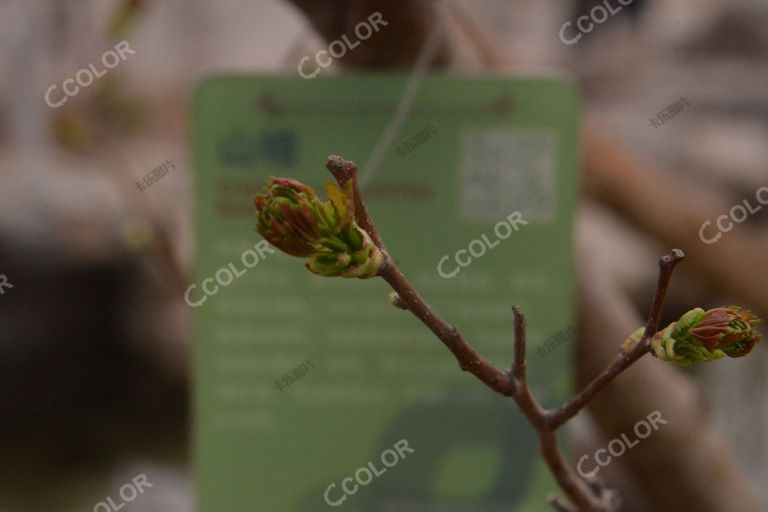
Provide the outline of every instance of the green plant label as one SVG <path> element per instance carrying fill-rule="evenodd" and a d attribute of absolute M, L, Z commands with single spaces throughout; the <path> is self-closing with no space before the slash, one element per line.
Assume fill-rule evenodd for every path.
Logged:
<path fill-rule="evenodd" d="M 332 179 L 324 164 L 333 153 L 358 162 L 368 207 L 391 254 L 413 285 L 445 319 L 457 326 L 475 348 L 500 368 L 509 368 L 513 345 L 511 305 L 519 304 L 528 316 L 529 373 L 535 392 L 546 406 L 555 406 L 567 396 L 571 337 L 574 313 L 573 226 L 578 184 L 578 96 L 572 83 L 560 78 L 483 79 L 430 76 L 423 81 L 407 116 L 382 152 L 378 166 L 369 162 L 405 90 L 407 76 L 380 74 L 308 79 L 262 76 L 218 76 L 204 80 L 195 93 L 192 126 L 195 175 L 196 271 L 185 298 L 194 315 L 194 433 L 199 512 L 497 512 L 546 510 L 545 495 L 555 487 L 537 453 L 535 434 L 515 406 L 460 369 L 448 350 L 415 317 L 388 304 L 385 281 L 317 277 L 306 271 L 301 260 L 277 252 L 255 233 L 253 197 L 271 176 L 291 177 L 309 184 L 322 195 L 323 184 Z"/>

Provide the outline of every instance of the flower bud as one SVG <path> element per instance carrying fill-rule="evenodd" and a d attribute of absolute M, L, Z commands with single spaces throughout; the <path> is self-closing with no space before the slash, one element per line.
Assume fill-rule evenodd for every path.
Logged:
<path fill-rule="evenodd" d="M 761 320 L 752 313 L 734 306 L 722 308 L 717 308 L 707 311 L 697 308 L 688 312 L 678 320 L 653 336 L 651 346 L 654 355 L 662 360 L 671 361 L 683 366 L 687 366 L 699 361 L 715 361 L 726 356 L 734 358 L 746 356 L 760 340 L 760 335 L 754 328 Z"/>
<path fill-rule="evenodd" d="M 254 203 L 257 211 L 256 230 L 268 241 L 286 254 L 310 259 L 305 266 L 315 274 L 328 277 L 334 276 L 368 278 L 376 275 L 383 261 L 383 255 L 367 233 L 358 226 L 354 219 L 354 207 L 351 182 L 342 190 L 336 185 L 329 183 L 324 187 L 330 200 L 324 202 L 319 199 L 312 188 L 295 180 L 284 178 L 270 178 L 263 194 L 256 195 Z"/>

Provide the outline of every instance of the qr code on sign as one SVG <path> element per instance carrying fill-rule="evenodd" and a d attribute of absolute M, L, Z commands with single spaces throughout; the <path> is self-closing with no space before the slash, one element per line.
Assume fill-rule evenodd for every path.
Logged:
<path fill-rule="evenodd" d="M 551 221 L 556 213 L 557 191 L 556 180 L 557 150 L 556 139 L 553 133 L 542 131 L 506 129 L 472 129 L 464 134 L 461 141 L 460 171 L 461 187 L 461 210 L 463 219 L 472 221 L 495 222 L 516 211 L 520 211 L 524 219 L 539 222 Z"/>

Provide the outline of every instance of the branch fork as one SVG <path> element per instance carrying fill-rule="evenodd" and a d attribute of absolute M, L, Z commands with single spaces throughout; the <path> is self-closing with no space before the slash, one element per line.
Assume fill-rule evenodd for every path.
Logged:
<path fill-rule="evenodd" d="M 526 323 L 524 314 L 517 305 L 512 308 L 514 320 L 514 356 L 510 369 L 506 371 L 499 370 L 472 348 L 453 325 L 449 324 L 427 304 L 407 280 L 388 253 L 364 203 L 357 179 L 357 168 L 355 164 L 338 156 L 329 156 L 326 166 L 341 187 L 352 181 L 356 223 L 368 233 L 385 257 L 378 273 L 394 290 L 389 301 L 396 307 L 408 311 L 422 321 L 453 354 L 462 370 L 471 373 L 491 389 L 512 399 L 537 432 L 541 453 L 568 500 L 553 496 L 549 500 L 553 509 L 566 512 L 618 512 L 620 504 L 618 494 L 595 481 L 586 481 L 578 476 L 570 465 L 566 463 L 559 448 L 556 435 L 556 430 L 579 413 L 593 397 L 625 370 L 650 351 L 651 339 L 658 329 L 662 310 L 674 268 L 685 256 L 682 250 L 676 249 L 661 258 L 658 282 L 643 337 L 633 346 L 622 349 L 609 366 L 574 398 L 555 410 L 545 410 L 534 397 L 528 385 L 526 371 Z"/>

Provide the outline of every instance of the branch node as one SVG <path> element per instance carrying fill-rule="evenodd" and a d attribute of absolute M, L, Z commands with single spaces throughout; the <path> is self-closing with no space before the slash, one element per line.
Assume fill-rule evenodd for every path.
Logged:
<path fill-rule="evenodd" d="M 513 377 L 522 383 L 526 380 L 526 324 L 525 317 L 520 307 L 516 305 L 512 307 L 514 318 L 515 343 L 514 344 L 514 359 L 512 369 Z"/>

